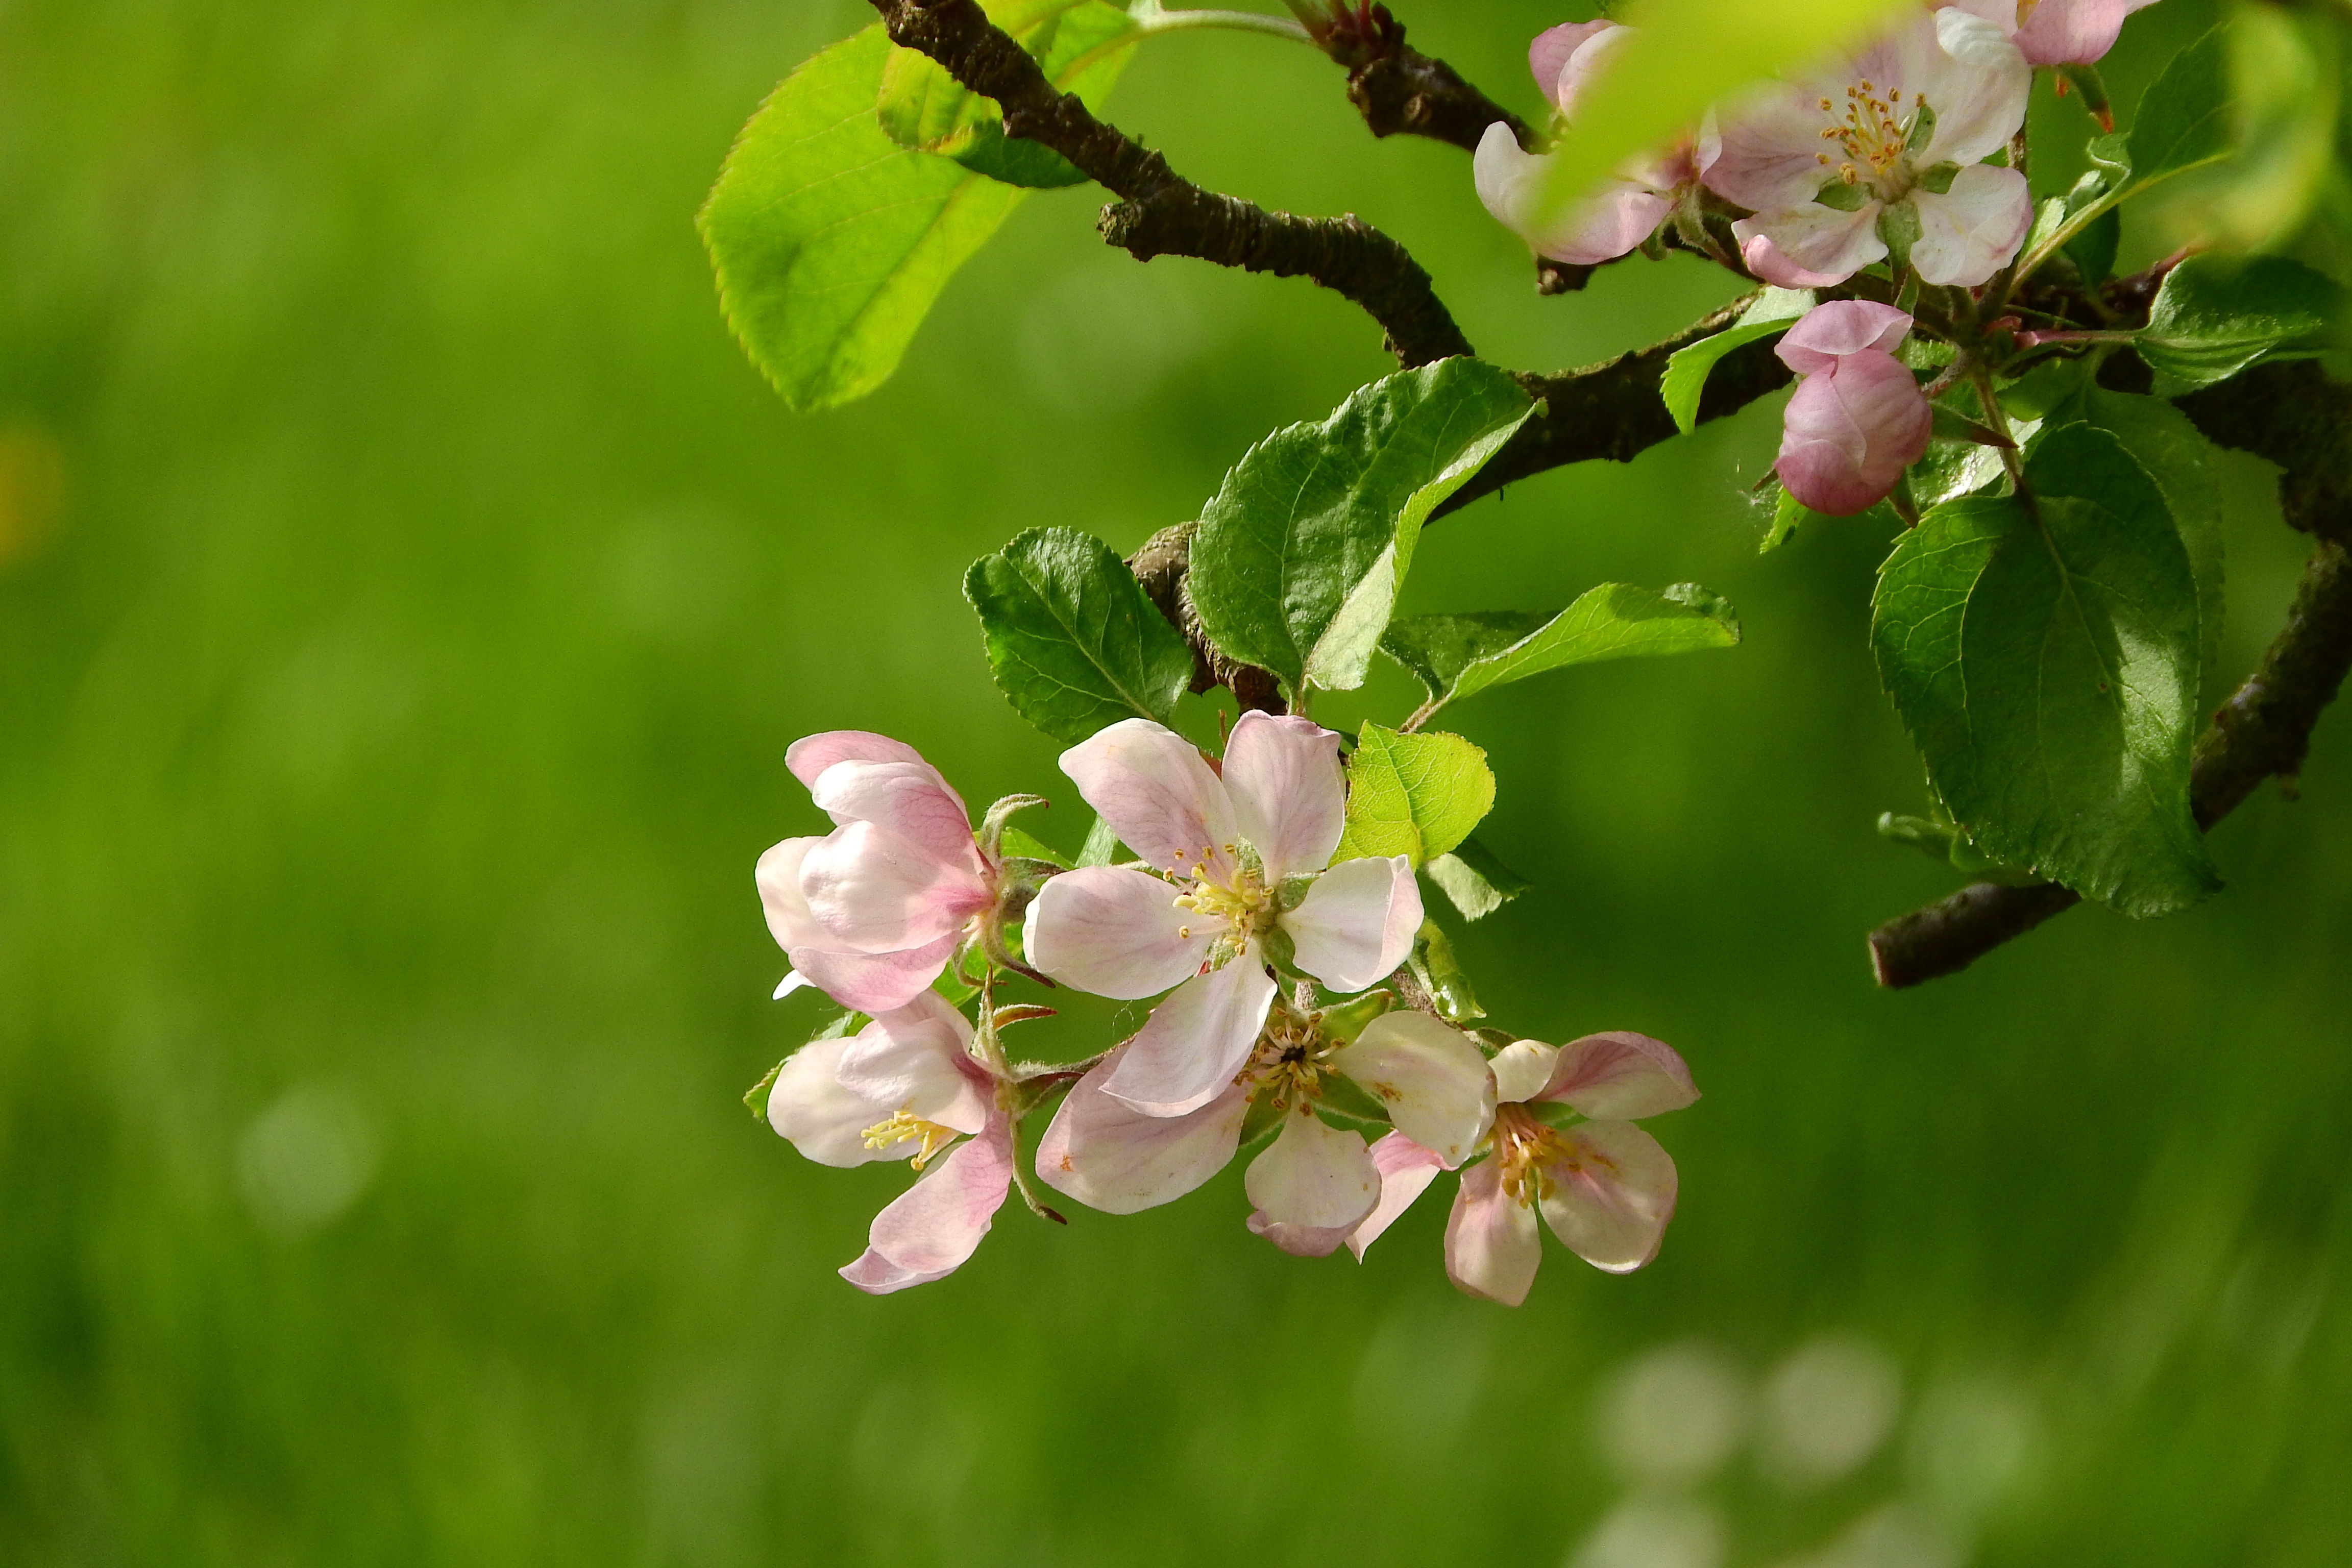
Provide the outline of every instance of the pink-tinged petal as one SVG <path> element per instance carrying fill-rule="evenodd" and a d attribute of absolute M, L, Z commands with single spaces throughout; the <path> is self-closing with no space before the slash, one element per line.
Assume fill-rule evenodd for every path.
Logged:
<path fill-rule="evenodd" d="M 1911 316 L 1893 307 L 1868 300 L 1836 300 L 1811 308 L 1782 336 L 1774 353 L 1799 375 L 1833 369 L 1839 358 L 1864 352 L 1894 353 L 1914 323 Z"/>
<path fill-rule="evenodd" d="M 1536 1099 L 1564 1103 L 1581 1115 L 1596 1120 L 1632 1121 L 1687 1107 L 1700 1097 L 1684 1059 L 1667 1044 L 1639 1034 L 1621 1031 L 1590 1035 L 1560 1048 L 1553 1072 Z"/>
<path fill-rule="evenodd" d="M 1558 94 L 1562 70 L 1581 46 L 1593 37 L 1618 26 L 1606 20 L 1558 25 L 1537 36 L 1530 44 L 1528 53 L 1529 68 L 1539 91 L 1559 107 Z"/>
<path fill-rule="evenodd" d="M 1012 1177 L 1013 1157 L 1009 1122 L 996 1118 L 982 1135 L 962 1142 L 929 1168 L 913 1187 L 877 1214 L 869 1231 L 869 1253 L 841 1270 L 843 1277 L 870 1293 L 879 1294 L 940 1279 L 967 1260 L 992 1226 L 993 1215 L 1005 1200 Z"/>
<path fill-rule="evenodd" d="M 1277 987 L 1254 952 L 1245 952 L 1215 972 L 1188 980 L 1160 1004 L 1104 1084 L 1105 1091 L 1147 1115 L 1181 1116 L 1205 1105 L 1225 1090 L 1246 1061 L 1262 1028 Z"/>
<path fill-rule="evenodd" d="M 807 1159 L 833 1167 L 852 1167 L 877 1160 L 908 1157 L 914 1151 L 908 1147 L 868 1148 L 862 1140 L 865 1130 L 888 1119 L 891 1110 L 843 1086 L 838 1078 L 839 1062 L 850 1041 L 839 1038 L 813 1041 L 785 1059 L 771 1089 L 765 1109 L 771 1127 Z"/>
<path fill-rule="evenodd" d="M 780 1001 L 800 989 L 811 985 L 812 982 L 804 975 L 795 970 L 789 971 L 772 993 L 772 1000 Z"/>
<path fill-rule="evenodd" d="M 1229 922 L 1177 906 L 1180 890 L 1167 881 L 1134 868 L 1092 867 L 1049 878 L 1029 910 L 1025 930 L 1029 961 L 1048 976 L 1076 990 L 1121 1000 L 1138 1000 L 1168 989 L 1196 972 Z"/>
<path fill-rule="evenodd" d="M 2015 170 L 1977 163 L 1958 171 L 1948 194 L 1916 190 L 1910 198 L 1919 216 L 1921 232 L 1911 247 L 1911 262 L 1924 283 L 1975 287 L 1985 283 L 2016 254 L 2032 226 L 2032 208 L 2027 179 Z"/>
<path fill-rule="evenodd" d="M 1496 1115 L 1496 1089 L 1486 1061 L 1465 1035 L 1425 1013 L 1402 1010 L 1377 1016 L 1353 1043 L 1332 1054 L 1331 1065 L 1384 1105 L 1397 1131 L 1438 1154 L 1448 1170 L 1458 1166 L 1487 1134 Z"/>
<path fill-rule="evenodd" d="M 873 954 L 801 948 L 789 952 L 796 971 L 806 984 L 814 984 L 840 1006 L 877 1016 L 903 1006 L 927 991 L 945 968 L 961 941 L 960 933 L 951 932 L 931 943 L 894 952 Z"/>
<path fill-rule="evenodd" d="M 887 952 L 924 945 L 957 929 L 991 900 L 987 887 L 967 868 L 943 862 L 919 845 L 874 823 L 862 821 L 848 824 L 807 850 L 801 861 L 800 890 L 824 939 L 820 945 L 854 952 Z"/>
<path fill-rule="evenodd" d="M 2023 124 L 2032 83 L 2032 67 L 1999 25 L 1951 6 L 1937 11 L 1931 22 L 1938 47 L 1927 57 L 1927 68 L 1916 88 L 1937 116 L 1933 135 L 1912 157 L 1916 166 L 1924 169 L 1947 162 L 1970 166 L 2003 147 Z"/>
<path fill-rule="evenodd" d="M 1732 224 L 1733 234 L 1740 242 L 1743 260 L 1752 273 L 1779 288 L 1815 288 L 1833 286 L 1887 256 L 1886 247 L 1875 231 L 1882 204 L 1869 200 L 1851 214 L 1816 203 L 1762 212 Z"/>
<path fill-rule="evenodd" d="M 1805 505 L 1831 516 L 1851 515 L 1882 500 L 1927 448 L 1933 414 L 1913 374 L 1890 355 L 1860 353 L 1839 360 L 1834 369 L 1805 377 L 1784 410 L 1784 438 L 1775 468 L 1789 492 Z"/>
<path fill-rule="evenodd" d="M 993 1110 L 994 1097 L 986 1074 L 968 1055 L 972 1028 L 960 1013 L 934 992 L 925 991 L 904 1006 L 875 1017 L 854 1038 L 839 1061 L 838 1075 L 842 1087 L 894 1112 L 903 1110 L 919 1119 L 965 1133 L 980 1133 Z"/>
<path fill-rule="evenodd" d="M 1654 1258 L 1676 1204 L 1677 1176 L 1672 1158 L 1649 1134 L 1628 1121 L 1597 1121 L 1579 1124 L 1559 1134 L 1564 1151 L 1543 1167 L 1549 1183 L 1539 1207 L 1557 1237 L 1589 1263 L 1612 1273 L 1633 1272 Z"/>
<path fill-rule="evenodd" d="M 814 802 L 842 825 L 862 820 L 872 822 L 917 845 L 943 865 L 961 867 L 976 879 L 984 871 L 964 804 L 931 766 L 919 763 L 874 763 L 849 761 L 827 769 L 811 787 Z"/>
<path fill-rule="evenodd" d="M 1246 1228 L 1253 1234 L 1268 1240 L 1286 1252 L 1297 1257 L 1323 1257 L 1328 1255 L 1348 1240 L 1354 1227 L 1318 1227 L 1288 1224 L 1276 1220 L 1260 1209 L 1252 1213 L 1245 1222 Z"/>
<path fill-rule="evenodd" d="M 1223 758 L 1223 777 L 1239 832 L 1258 852 L 1269 884 L 1289 875 L 1320 870 L 1327 865 L 1345 828 L 1345 782 L 1339 758 L 1339 735 L 1305 719 L 1252 710 L 1244 714 L 1234 727 Z"/>
<path fill-rule="evenodd" d="M 1382 1182 L 1376 1207 L 1348 1237 L 1348 1245 L 1360 1262 L 1367 1248 L 1423 1194 L 1445 1164 L 1437 1153 L 1412 1142 L 1402 1133 L 1393 1131 L 1374 1142 L 1370 1152 Z"/>
<path fill-rule="evenodd" d="M 786 752 L 786 766 L 803 785 L 813 787 L 823 772 L 843 761 L 924 763 L 921 756 L 912 746 L 876 733 L 856 731 L 836 731 L 805 737 L 793 743 Z"/>
<path fill-rule="evenodd" d="M 1624 255 L 1641 244 L 1671 210 L 1671 201 L 1638 180 L 1614 181 L 1595 196 L 1562 212 L 1551 212 L 1545 187 L 1549 157 L 1524 153 L 1507 127 L 1498 122 L 1488 127 L 1474 157 L 1474 179 L 1482 201 L 1497 221 L 1519 236 L 1536 254 L 1573 265 L 1594 265 Z"/>
<path fill-rule="evenodd" d="M 823 945 L 831 940 L 810 910 L 801 889 L 801 870 L 806 855 L 824 840 L 818 837 L 801 837 L 783 840 L 761 854 L 755 868 L 755 882 L 771 932 L 779 946 L 788 951 L 796 947 Z"/>
<path fill-rule="evenodd" d="M 1234 860 L 1223 847 L 1234 841 L 1237 828 L 1226 789 L 1195 746 L 1166 727 L 1139 717 L 1115 723 L 1062 754 L 1058 764 L 1122 842 L 1153 868 L 1188 877 L 1202 875 L 1221 885 L 1232 881 Z"/>
<path fill-rule="evenodd" d="M 1555 79 L 1545 86 L 1562 116 L 1573 121 L 1579 100 L 1609 68 L 1612 59 L 1633 37 L 1631 27 L 1602 22 L 1585 25 L 1592 30 L 1574 46 Z"/>
<path fill-rule="evenodd" d="M 1526 1102 L 1534 1100 L 1550 1080 L 1559 1055 L 1557 1047 L 1534 1040 L 1519 1040 L 1503 1049 L 1487 1064 L 1495 1079 L 1498 1103 Z"/>
<path fill-rule="evenodd" d="M 1035 1157 L 1036 1173 L 1049 1185 L 1090 1206 L 1111 1214 L 1129 1214 L 1169 1202 L 1198 1188 L 1225 1166 L 1235 1153 L 1248 1103 L 1247 1091 L 1234 1085 L 1189 1114 L 1171 1117 L 1146 1115 L 1106 1093 L 1103 1086 L 1129 1047 L 1120 1047 L 1071 1088 L 1040 1142 Z"/>
<path fill-rule="evenodd" d="M 1272 1225 L 1318 1231 L 1339 1230 L 1333 1247 L 1372 1212 L 1379 1199 L 1382 1180 L 1360 1133 L 1331 1128 L 1302 1104 L 1285 1117 L 1282 1131 L 1274 1142 L 1255 1158 L 1245 1173 L 1244 1190 L 1252 1202 Z"/>
<path fill-rule="evenodd" d="M 1298 906 L 1279 917 L 1278 925 L 1292 937 L 1297 965 L 1337 992 L 1365 990 L 1395 970 L 1409 953 L 1423 918 L 1422 902 L 1409 858 L 1400 856 L 1348 860 L 1318 877 Z"/>
<path fill-rule="evenodd" d="M 1716 155 L 1706 170 L 1705 184 L 1728 201 L 1760 213 L 1791 208 L 1811 203 L 1829 174 L 1818 160 L 1824 144 L 1820 133 L 1828 121 L 1817 105 L 1818 97 L 1829 94 L 1825 86 L 1818 91 L 1803 88 L 1774 89 L 1717 119 Z"/>
<path fill-rule="evenodd" d="M 1540 1241 L 1534 1210 L 1502 1191 L 1497 1163 L 1491 1158 L 1464 1171 L 1445 1235 L 1445 1268 L 1450 1280 L 1465 1293 L 1507 1306 L 1520 1306 L 1532 1284 L 1540 1261 Z"/>

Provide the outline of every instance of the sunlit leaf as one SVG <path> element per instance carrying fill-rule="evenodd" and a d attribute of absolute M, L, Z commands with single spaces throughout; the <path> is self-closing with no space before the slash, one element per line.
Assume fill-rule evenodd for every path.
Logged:
<path fill-rule="evenodd" d="M 894 47 L 886 66 L 877 110 L 883 130 L 903 146 L 951 158 L 972 171 L 1009 184 L 1045 188 L 1083 184 L 1087 176 L 1055 152 L 1038 143 L 1003 134 L 1002 111 L 992 100 L 971 93 L 928 57 L 915 50 Z M 1015 37 L 1056 86 L 1091 104 L 1101 100 L 1126 65 L 1142 35 L 1122 9 L 1101 0 L 988 0 L 985 7 L 993 22 Z"/>
<path fill-rule="evenodd" d="M 1478 921 L 1534 887 L 1532 883 L 1507 867 L 1474 836 L 1463 838 L 1450 852 L 1431 857 L 1423 868 L 1430 879 L 1443 890 L 1466 920 Z"/>
<path fill-rule="evenodd" d="M 965 592 L 982 621 L 991 672 L 1014 709 L 1044 732 L 1065 741 L 1080 742 L 1112 722 L 1138 715 L 1167 723 L 1193 671 L 1193 657 L 1181 634 L 1153 606 L 1118 556 L 1098 540 L 1073 529 L 1026 530 L 998 552 L 976 561 L 966 574 Z"/>
<path fill-rule="evenodd" d="M 1698 410 L 1708 375 L 1717 363 L 1735 349 L 1785 331 L 1813 306 L 1813 291 L 1766 288 L 1730 327 L 1672 353 L 1660 384 L 1661 395 L 1678 429 L 1686 436 L 1696 429 Z"/>
<path fill-rule="evenodd" d="M 1432 857 L 1455 849 L 1492 807 L 1496 784 L 1482 750 L 1460 736 L 1444 733 L 1401 733 L 1367 721 L 1349 762 L 1346 827 L 1333 860 L 1404 855 L 1418 868 Z"/>
<path fill-rule="evenodd" d="M 1552 616 L 1525 611 L 1412 616 L 1396 621 L 1382 640 L 1381 648 L 1419 679 L 1430 693 L 1423 717 L 1449 702 L 1496 686 L 1567 666 L 1735 646 L 1740 638 L 1738 619 L 1728 604 L 1696 584 L 1684 584 L 1655 591 L 1622 584 L 1607 584 L 1588 591 L 1567 609 Z"/>

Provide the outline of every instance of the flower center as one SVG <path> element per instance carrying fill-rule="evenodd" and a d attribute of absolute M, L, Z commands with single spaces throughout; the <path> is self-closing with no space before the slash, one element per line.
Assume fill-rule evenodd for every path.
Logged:
<path fill-rule="evenodd" d="M 1498 1163 L 1501 1187 L 1511 1199 L 1526 1206 L 1551 1194 L 1552 1179 L 1544 1168 L 1569 1152 L 1565 1140 L 1520 1104 L 1507 1102 L 1498 1106 L 1493 1133 L 1493 1156 Z"/>
<path fill-rule="evenodd" d="M 1842 157 L 1824 152 L 1817 155 L 1820 164 L 1832 168 L 1847 184 L 1867 183 L 1885 199 L 1893 199 L 1911 133 L 1924 104 L 1915 93 L 1908 115 L 1902 113 L 1903 91 L 1890 89 L 1882 99 L 1869 79 L 1846 88 L 1843 119 L 1832 99 L 1823 96 L 1817 101 L 1830 121 L 1819 134 L 1823 141 L 1836 143 Z"/>
<path fill-rule="evenodd" d="M 1297 1110 L 1306 1114 L 1321 1096 L 1321 1079 L 1331 1069 L 1320 1059 L 1327 1054 L 1311 1023 L 1286 1013 L 1278 1013 L 1271 1018 L 1249 1060 L 1234 1081 L 1252 1086 L 1253 1095 L 1268 1097 L 1276 1111 Z"/>
<path fill-rule="evenodd" d="M 1183 859 L 1193 859 L 1192 886 L 1173 900 L 1178 907 L 1192 911 L 1204 922 L 1228 926 L 1230 951 L 1236 953 L 1274 920 L 1274 892 L 1265 885 L 1261 863 L 1247 845 L 1224 845 L 1225 855 L 1236 865 L 1229 881 L 1218 881 L 1207 873 L 1213 850 L 1205 847 L 1197 858 L 1189 855 L 1181 858 L 1171 871 L 1171 879 L 1184 875 Z M 1189 938 L 1198 927 L 1190 923 L 1180 928 L 1180 935 Z M 1217 962 L 1226 954 L 1213 954 L 1212 962 Z"/>
<path fill-rule="evenodd" d="M 887 1120 L 866 1129 L 861 1135 L 866 1148 L 882 1150 L 908 1141 L 920 1141 L 919 1149 L 910 1161 L 912 1168 L 919 1172 L 929 1159 L 960 1135 L 956 1131 L 919 1118 L 902 1109 Z"/>

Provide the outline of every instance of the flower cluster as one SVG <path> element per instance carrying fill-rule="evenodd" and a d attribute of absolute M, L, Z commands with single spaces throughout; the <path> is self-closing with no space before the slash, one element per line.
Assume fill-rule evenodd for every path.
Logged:
<path fill-rule="evenodd" d="M 765 1119 L 808 1159 L 840 1167 L 905 1157 L 921 1177 L 873 1220 L 867 1250 L 841 1273 L 877 1295 L 939 1279 L 969 1258 L 1015 1187 L 1044 1215 L 1016 1158 L 1017 1125 L 1060 1097 L 1036 1150 L 1035 1174 L 1046 1186 L 1105 1213 L 1129 1214 L 1189 1194 L 1255 1145 L 1244 1179 L 1250 1231 L 1300 1257 L 1364 1250 L 1443 1170 L 1463 1173 L 1444 1252 L 1448 1274 L 1465 1291 L 1513 1305 L 1524 1299 L 1537 1267 L 1537 1212 L 1570 1248 L 1604 1270 L 1625 1272 L 1653 1258 L 1675 1202 L 1674 1163 L 1632 1120 L 1688 1104 L 1697 1094 L 1679 1056 L 1637 1034 L 1597 1035 L 1559 1048 L 1450 1023 L 1402 973 L 1425 922 L 1415 869 L 1406 856 L 1334 858 L 1348 830 L 1348 781 L 1338 735 L 1302 718 L 1248 712 L 1214 762 L 1174 731 L 1141 718 L 1115 724 L 1064 753 L 1060 765 L 1133 861 L 1070 868 L 1003 852 L 1004 802 L 977 835 L 960 798 L 912 749 L 876 735 L 843 731 L 798 742 L 787 763 L 839 825 L 827 837 L 788 839 L 762 856 L 756 878 L 772 930 L 794 966 L 778 994 L 812 984 L 849 1010 L 837 1029 L 791 1056 L 762 1089 Z M 1135 1033 L 1084 1063 L 1016 1068 L 1006 1061 L 1000 1031 L 1044 1008 L 997 1005 L 995 984 L 1012 973 L 1123 1001 L 1158 1000 Z M 975 1019 L 952 999 L 978 994 Z"/>

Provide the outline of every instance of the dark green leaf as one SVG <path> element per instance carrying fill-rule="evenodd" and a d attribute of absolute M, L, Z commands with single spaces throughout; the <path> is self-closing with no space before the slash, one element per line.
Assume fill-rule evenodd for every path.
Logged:
<path fill-rule="evenodd" d="M 2221 489 L 2215 468 L 2216 451 L 2184 413 L 2164 399 L 2108 391 L 2093 384 L 2086 387 L 2082 409 L 2089 422 L 2112 433 L 2155 481 L 2162 492 L 2190 563 L 2199 602 L 2201 664 L 2209 668 L 2218 657 L 2224 616 L 2224 550 Z"/>
<path fill-rule="evenodd" d="M 2158 375 L 2157 393 L 2168 396 L 2219 382 L 2250 366 L 2268 353 L 2323 330 L 2341 306 L 2343 291 L 2332 279 L 2297 262 L 2275 256 L 2244 259 L 2209 254 L 2192 257 L 2172 268 L 2165 278 L 2136 347 Z"/>
<path fill-rule="evenodd" d="M 1026 530 L 997 553 L 976 561 L 966 575 L 965 593 L 982 619 L 991 672 L 1016 710 L 1048 735 L 1074 742 L 1112 723 L 1136 715 L 1168 722 L 1193 669 L 1192 656 L 1182 637 L 1152 605 L 1119 557 L 1094 537 L 1067 528 Z"/>
<path fill-rule="evenodd" d="M 877 105 L 879 123 L 900 145 L 949 157 L 977 173 L 1007 184 L 1046 188 L 1082 184 L 1087 177 L 1050 148 L 1003 133 L 1001 110 L 992 100 L 971 93 L 929 58 L 914 50 L 895 47 L 887 65 Z M 1141 36 L 1123 10 L 1102 0 L 985 0 L 991 19 L 1016 38 L 1062 91 L 1075 91 L 1090 105 L 1100 101 L 1125 66 Z"/>
<path fill-rule="evenodd" d="M 1190 587 L 1205 629 L 1227 655 L 1274 672 L 1296 697 L 1308 685 L 1340 690 L 1359 686 L 1407 573 L 1422 525 L 1434 507 L 1468 479 L 1533 411 L 1528 400 L 1507 373 L 1481 362 L 1455 357 L 1362 387 L 1325 422 L 1278 430 L 1250 451 L 1227 476 L 1192 543 Z"/>
<path fill-rule="evenodd" d="M 1660 386 L 1661 395 L 1678 429 L 1686 436 L 1694 430 L 1706 379 L 1717 362 L 1742 345 L 1785 331 L 1814 303 L 1812 291 L 1768 288 L 1759 294 L 1730 328 L 1693 343 L 1671 355 Z"/>
<path fill-rule="evenodd" d="M 1532 888 L 1532 884 L 1507 867 L 1473 836 L 1463 839 L 1451 852 L 1430 858 L 1423 869 L 1466 919 L 1476 921 Z"/>
<path fill-rule="evenodd" d="M 2134 916 L 2163 913 L 2192 903 L 2218 885 L 2189 809 L 2189 753 L 2198 713 L 2199 614 L 2190 563 L 2156 483 L 2109 433 L 2077 424 L 2044 435 L 2026 459 L 2033 499 L 1974 497 L 1937 508 L 1902 539 L 1882 570 L 1872 633 L 1883 678 L 1953 818 L 1987 855 L 2032 869 Z"/>
<path fill-rule="evenodd" d="M 1500 612 L 1412 616 L 1393 623 L 1381 647 L 1420 679 L 1431 695 L 1423 718 L 1455 699 L 1564 666 L 1734 646 L 1740 640 L 1737 616 L 1727 603 L 1696 584 L 1681 584 L 1658 592 L 1622 584 L 1608 584 L 1591 589 L 1559 615 L 1545 618 L 1538 613 Z"/>
<path fill-rule="evenodd" d="M 1333 857 L 1334 862 L 1360 858 L 1404 855 L 1418 868 L 1431 857 L 1455 849 L 1492 806 L 1496 784 L 1482 750 L 1456 734 L 1402 733 L 1367 721 L 1349 762 L 1345 832 Z"/>

